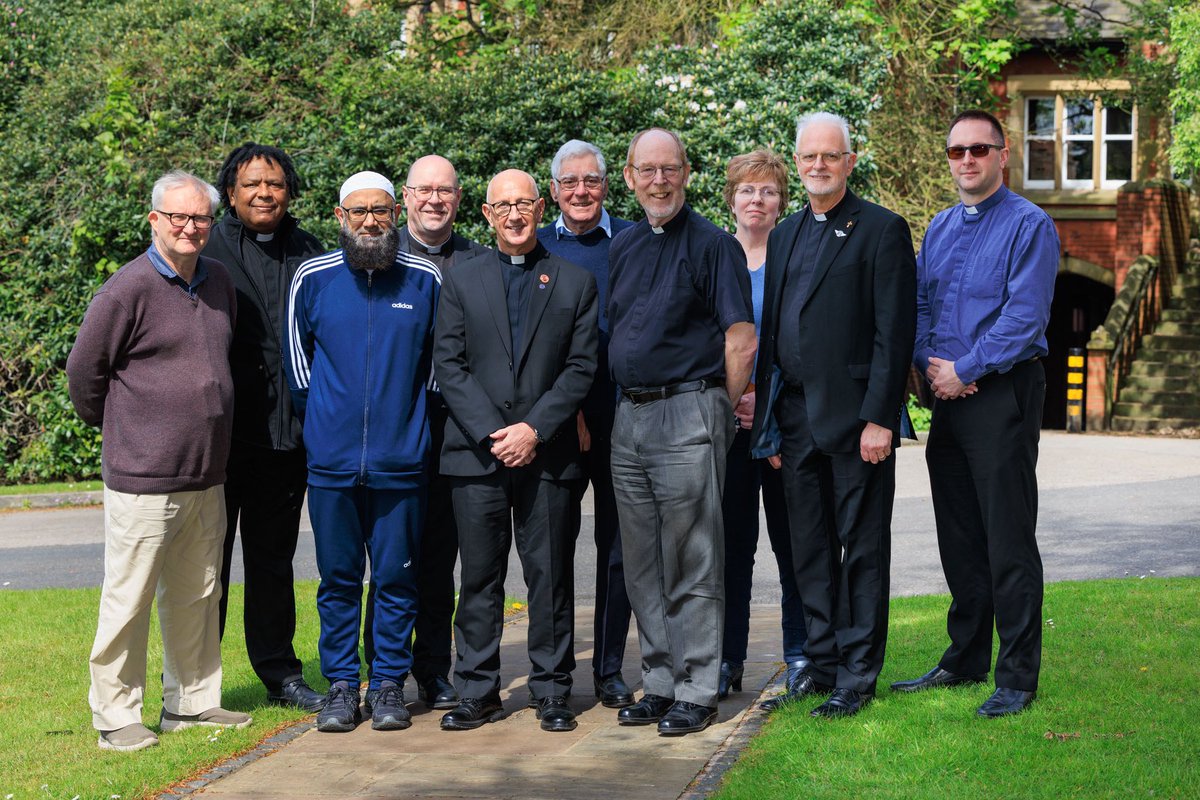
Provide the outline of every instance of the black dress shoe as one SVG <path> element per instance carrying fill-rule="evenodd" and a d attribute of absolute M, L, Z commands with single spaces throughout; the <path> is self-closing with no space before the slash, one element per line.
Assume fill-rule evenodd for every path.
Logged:
<path fill-rule="evenodd" d="M 658 722 L 674 704 L 674 699 L 651 694 L 645 694 L 641 700 L 620 710 L 617 715 L 619 724 L 624 725 L 645 725 Z"/>
<path fill-rule="evenodd" d="M 726 661 L 722 661 L 720 667 L 718 691 L 718 699 L 724 699 L 728 697 L 731 691 L 741 692 L 744 669 L 744 664 Z"/>
<path fill-rule="evenodd" d="M 893 682 L 891 686 L 892 691 L 909 692 L 914 692 L 933 688 L 982 683 L 986 680 L 987 675 L 958 675 L 943 669 L 939 665 L 921 677 L 912 680 Z"/>
<path fill-rule="evenodd" d="M 278 691 L 268 691 L 267 700 L 270 705 L 293 707 L 310 712 L 319 711 L 325 704 L 326 696 L 317 692 L 307 685 L 302 677 L 283 684 Z"/>
<path fill-rule="evenodd" d="M 632 705 L 634 701 L 632 692 L 624 681 L 620 673 L 616 673 L 606 678 L 594 678 L 596 696 L 604 707 L 613 708 L 622 708 Z"/>
<path fill-rule="evenodd" d="M 977 710 L 977 715 L 991 718 L 1020 713 L 1031 705 L 1036 697 L 1036 692 L 998 687 L 990 697 Z"/>
<path fill-rule="evenodd" d="M 827 694 L 834 691 L 834 687 L 817 681 L 811 674 L 802 671 L 794 681 L 790 682 L 785 693 L 762 702 L 761 707 L 768 712 L 774 711 L 788 704 L 809 696 L 821 694 Z"/>
<path fill-rule="evenodd" d="M 544 698 L 538 701 L 536 716 L 540 721 L 542 730 L 554 732 L 565 732 L 573 730 L 577 727 L 576 716 L 572 709 L 568 706 L 566 697 L 557 695 Z"/>
<path fill-rule="evenodd" d="M 658 733 L 664 735 L 678 735 L 701 731 L 717 720 L 717 708 L 704 706 L 685 701 L 679 701 L 674 703 L 658 723 L 657 728 Z"/>
<path fill-rule="evenodd" d="M 503 709 L 498 698 L 462 698 L 456 707 L 442 717 L 440 725 L 443 730 L 471 730 L 476 729 L 487 723 L 497 721 L 504 717 Z"/>
<path fill-rule="evenodd" d="M 843 717 L 855 715 L 874 699 L 874 694 L 843 688 L 836 688 L 830 698 L 809 713 L 811 717 Z"/>
<path fill-rule="evenodd" d="M 427 708 L 440 710 L 453 709 L 458 705 L 459 699 L 458 693 L 445 677 L 437 675 L 426 680 L 417 682 L 418 692 L 418 699 L 424 703 Z"/>

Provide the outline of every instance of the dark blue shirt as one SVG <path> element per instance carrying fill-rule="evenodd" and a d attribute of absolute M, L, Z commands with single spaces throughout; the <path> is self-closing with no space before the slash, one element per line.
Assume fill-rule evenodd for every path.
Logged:
<path fill-rule="evenodd" d="M 652 228 L 645 218 L 618 235 L 611 244 L 608 313 L 611 335 L 609 350 L 611 376 L 616 384 L 626 388 L 663 386 L 703 378 L 723 378 L 725 374 L 725 330 L 739 322 L 753 322 L 750 285 L 744 252 L 735 238 L 685 206 L 661 228 Z"/>
<path fill-rule="evenodd" d="M 918 313 L 914 363 L 923 374 L 933 356 L 954 361 L 956 374 L 963 383 L 970 383 L 990 373 L 1005 373 L 1017 363 L 1047 353 L 1046 331 L 1060 254 L 1059 236 L 1051 218 L 1033 203 L 1003 187 L 976 206 L 957 205 L 938 214 L 929 227 L 917 258 L 917 291 Z"/>

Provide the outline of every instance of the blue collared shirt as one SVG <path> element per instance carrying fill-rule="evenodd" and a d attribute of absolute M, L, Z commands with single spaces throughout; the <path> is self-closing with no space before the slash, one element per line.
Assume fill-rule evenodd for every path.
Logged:
<path fill-rule="evenodd" d="M 202 260 L 198 260 L 196 270 L 192 281 L 189 285 L 179 274 L 175 272 L 152 242 L 147 252 L 147 256 L 157 271 L 165 278 L 181 287 L 191 297 L 195 297 L 199 286 L 208 276 L 207 268 Z"/>
<path fill-rule="evenodd" d="M 955 370 L 962 383 L 970 383 L 988 374 L 1008 372 L 1015 364 L 1048 353 L 1046 333 L 1060 252 L 1059 236 L 1051 218 L 1035 205 L 1003 186 L 976 206 L 957 205 L 938 214 L 930 225 L 917 258 L 918 288 L 918 315 L 914 362 L 923 375 L 932 356 L 955 361 Z"/>
<path fill-rule="evenodd" d="M 606 209 L 602 208 L 601 216 L 597 225 L 585 232 L 577 235 L 568 229 L 565 223 L 564 215 L 560 214 L 554 225 L 554 231 L 557 239 L 562 239 L 565 234 L 570 237 L 575 238 L 586 236 L 598 229 L 602 229 L 610 240 L 613 235 L 611 219 Z"/>

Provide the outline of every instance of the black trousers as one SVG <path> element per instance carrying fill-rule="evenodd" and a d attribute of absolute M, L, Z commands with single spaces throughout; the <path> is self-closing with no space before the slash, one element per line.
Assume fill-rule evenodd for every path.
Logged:
<path fill-rule="evenodd" d="M 462 698 L 497 698 L 500 686 L 500 648 L 504 608 L 504 588 L 509 552 L 514 535 L 528 593 L 528 647 L 531 666 L 528 683 L 533 698 L 569 694 L 575 662 L 573 650 L 574 599 L 572 513 L 575 493 L 571 481 L 542 480 L 530 470 L 499 468 L 497 472 L 486 476 L 453 478 L 452 498 L 460 535 L 461 591 L 454 626 L 456 650 L 455 686 Z"/>
<path fill-rule="evenodd" d="M 417 614 L 414 630 L 412 675 L 417 682 L 424 683 L 435 677 L 448 678 L 451 668 L 452 622 L 455 606 L 454 570 L 458 555 L 458 536 L 451 497 L 451 478 L 439 474 L 439 459 L 444 437 L 444 428 L 448 412 L 439 395 L 430 394 L 428 402 L 431 447 L 425 523 L 421 539 L 420 558 L 417 579 Z M 364 657 L 368 665 L 374 662 L 374 582 L 370 582 L 363 631 Z"/>
<path fill-rule="evenodd" d="M 1043 586 L 1043 569 L 1035 535 L 1038 493 L 1035 473 L 1045 391 L 1045 373 L 1040 361 L 1020 363 L 1007 373 L 988 375 L 976 382 L 980 391 L 969 397 L 935 403 L 926 451 L 942 566 L 953 598 L 946 623 L 951 643 L 940 661 L 942 668 L 961 675 L 987 674 L 991 662 L 993 622 L 1000 642 L 995 669 L 996 686 L 1035 692 L 1040 671 Z"/>
<path fill-rule="evenodd" d="M 231 562 L 235 538 L 240 528 L 245 577 L 243 618 L 248 657 L 255 672 L 269 691 L 276 691 L 283 683 L 302 677 L 302 665 L 293 648 L 296 621 L 293 570 L 292 563 L 297 544 L 299 525 L 307 478 L 305 451 L 278 451 L 235 444 L 229 459 L 225 487 L 225 500 L 228 520 L 221 573 L 220 630 L 224 633 L 227 609 Z"/>
<path fill-rule="evenodd" d="M 572 505 L 573 519 L 573 536 L 578 539 L 581 526 L 581 502 L 590 480 L 593 491 L 594 515 L 594 537 L 596 549 L 596 593 L 594 623 L 593 675 L 597 678 L 606 678 L 621 671 L 632 612 L 625 584 L 620 529 L 612 483 L 610 460 L 611 447 L 609 437 L 593 431 L 591 450 L 581 454 L 581 462 L 587 477 L 575 483 L 575 499 Z"/>
<path fill-rule="evenodd" d="M 813 440 L 804 394 L 786 388 L 780 395 L 775 413 L 782 435 L 782 475 L 791 535 L 793 562 L 807 630 L 806 652 L 813 664 L 809 669 L 817 681 L 872 694 L 884 659 L 888 624 L 891 520 L 895 488 L 895 458 L 875 464 L 863 461 L 857 447 L 850 453 L 826 453 Z"/>

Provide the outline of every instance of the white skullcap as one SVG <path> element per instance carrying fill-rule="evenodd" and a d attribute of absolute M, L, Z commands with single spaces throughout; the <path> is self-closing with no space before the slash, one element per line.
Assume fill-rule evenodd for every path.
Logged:
<path fill-rule="evenodd" d="M 362 171 L 353 175 L 342 184 L 339 196 L 339 204 L 344 202 L 347 196 L 356 191 L 367 189 L 379 189 L 385 191 L 394 201 L 396 197 L 393 183 L 382 175 L 372 171 Z"/>

